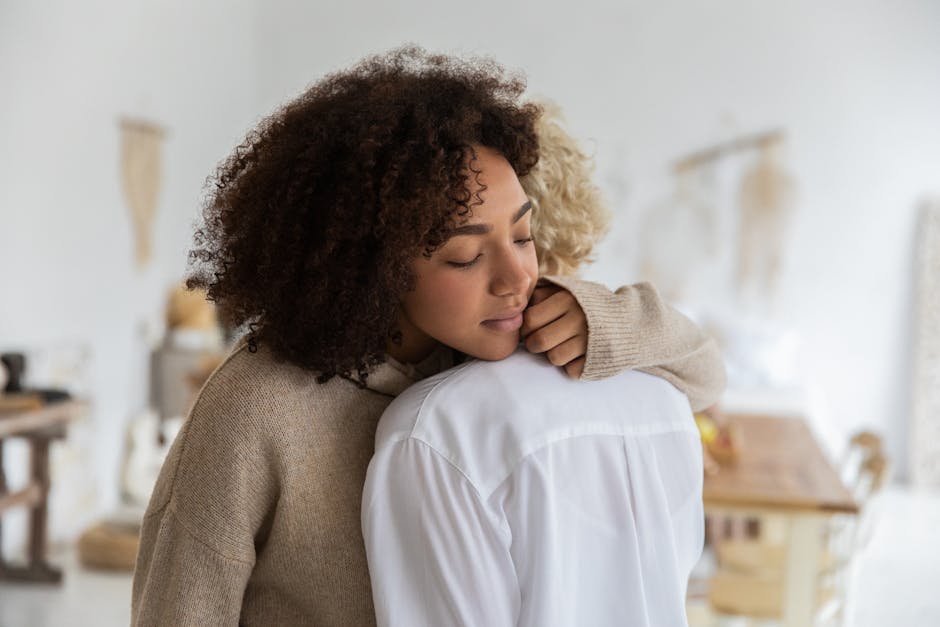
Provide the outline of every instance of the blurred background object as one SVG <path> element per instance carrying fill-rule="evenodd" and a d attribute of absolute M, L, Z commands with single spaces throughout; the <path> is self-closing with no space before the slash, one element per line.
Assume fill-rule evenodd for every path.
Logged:
<path fill-rule="evenodd" d="M 648 279 L 718 338 L 725 352 L 731 385 L 720 406 L 725 415 L 800 416 L 836 471 L 857 431 L 878 433 L 893 477 L 860 511 L 881 511 L 865 546 L 857 551 L 845 618 L 851 625 L 940 624 L 940 605 L 928 583 L 940 577 L 935 529 L 940 523 L 938 280 L 937 210 L 940 183 L 940 4 L 916 0 L 894 2 L 680 3 L 581 2 L 509 3 L 482 0 L 469 10 L 421 0 L 393 4 L 356 0 L 342 4 L 267 0 L 33 2 L 7 0 L 0 7 L 0 337 L 0 353 L 21 353 L 29 366 L 20 382 L 31 389 L 61 389 L 89 402 L 88 412 L 69 423 L 68 437 L 51 445 L 48 531 L 53 557 L 66 571 L 61 589 L 44 590 L 0 584 L 0 624 L 127 624 L 128 575 L 89 571 L 78 564 L 124 563 L 98 541 L 133 528 L 154 476 L 191 400 L 232 337 L 216 328 L 199 295 L 179 291 L 207 177 L 261 117 L 328 71 L 410 40 L 433 50 L 485 54 L 527 73 L 531 93 L 559 103 L 572 135 L 584 139 L 613 212 L 611 231 L 584 277 L 613 285 Z M 14 492 L 28 482 L 29 444 L 12 437 L 3 448 L 7 483 Z M 26 556 L 28 528 L 25 512 L 3 514 L 2 555 Z M 756 540 L 768 528 L 745 519 L 731 537 Z M 755 453 L 743 436 L 737 455 Z"/>
<path fill-rule="evenodd" d="M 912 419 L 911 440 L 911 481 L 914 486 L 940 490 L 940 198 L 922 205 L 918 226 L 914 323 L 914 362 L 911 411 Z"/>
<path fill-rule="evenodd" d="M 196 392 L 221 359 L 223 348 L 223 339 L 214 308 L 206 299 L 206 294 L 200 290 L 190 291 L 180 284 L 168 293 L 166 309 L 166 330 L 162 343 L 153 350 L 151 356 L 151 391 L 150 404 L 161 418 L 182 417 L 187 413 Z"/>
<path fill-rule="evenodd" d="M 120 125 L 122 138 L 121 169 L 124 196 L 130 213 L 135 244 L 135 259 L 138 266 L 142 266 L 149 262 L 151 255 L 152 228 L 160 189 L 162 170 L 162 142 L 165 132 L 158 126 L 152 123 L 140 120 L 122 119 Z"/>
<path fill-rule="evenodd" d="M 716 565 L 702 582 L 713 617 L 712 621 L 700 620 L 699 624 L 721 623 L 723 618 L 736 618 L 743 624 L 772 619 L 785 626 L 846 624 L 852 569 L 857 551 L 863 547 L 859 527 L 871 528 L 873 521 L 868 504 L 883 484 L 889 468 L 879 435 L 864 430 L 852 437 L 840 468 L 827 459 L 803 419 L 736 415 L 725 418 L 729 428 L 740 434 L 737 455 L 705 480 L 704 494 L 709 548 Z"/>

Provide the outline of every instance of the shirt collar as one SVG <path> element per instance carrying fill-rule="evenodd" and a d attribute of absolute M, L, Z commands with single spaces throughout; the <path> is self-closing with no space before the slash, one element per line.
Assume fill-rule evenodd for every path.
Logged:
<path fill-rule="evenodd" d="M 395 397 L 414 383 L 426 377 L 436 374 L 453 366 L 455 362 L 454 352 L 449 348 L 442 345 L 437 348 L 426 358 L 416 364 L 405 364 L 386 354 L 386 361 L 376 367 L 368 373 L 365 382 L 365 387 L 375 392 L 388 396 Z M 356 374 L 350 374 L 349 379 L 357 383 L 361 383 L 360 377 Z"/>

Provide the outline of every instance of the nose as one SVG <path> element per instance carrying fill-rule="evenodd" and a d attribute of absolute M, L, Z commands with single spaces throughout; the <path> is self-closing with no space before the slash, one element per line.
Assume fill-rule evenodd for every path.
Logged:
<path fill-rule="evenodd" d="M 496 261 L 491 282 L 491 293 L 496 296 L 507 296 L 526 295 L 532 279 L 527 271 L 520 254 L 510 249 L 501 252 Z"/>

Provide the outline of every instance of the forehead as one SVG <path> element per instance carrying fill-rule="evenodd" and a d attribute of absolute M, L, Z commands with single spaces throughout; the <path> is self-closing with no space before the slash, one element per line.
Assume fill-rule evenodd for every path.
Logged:
<path fill-rule="evenodd" d="M 488 147 L 476 146 L 475 150 L 476 156 L 468 161 L 470 173 L 467 183 L 470 193 L 481 202 L 473 206 L 471 221 L 476 222 L 484 220 L 488 215 L 494 219 L 500 214 L 514 215 L 526 200 L 526 195 L 513 168 L 502 154 Z"/>
<path fill-rule="evenodd" d="M 470 179 L 471 184 L 475 181 L 486 186 L 504 184 L 508 184 L 513 181 L 518 182 L 518 178 L 508 160 L 499 152 L 489 147 L 483 146 L 473 146 L 467 158 L 466 168 L 472 172 Z"/>
<path fill-rule="evenodd" d="M 522 217 L 530 212 L 521 208 L 530 203 L 511 165 L 499 152 L 487 147 L 474 146 L 472 152 L 468 152 L 466 164 L 468 177 L 466 184 L 470 193 L 469 210 L 455 206 L 445 219 L 447 224 L 433 248 L 438 248 L 448 245 L 455 237 L 459 241 L 473 241 L 473 235 L 479 236 L 488 234 L 496 228 L 500 229 L 523 221 Z"/>

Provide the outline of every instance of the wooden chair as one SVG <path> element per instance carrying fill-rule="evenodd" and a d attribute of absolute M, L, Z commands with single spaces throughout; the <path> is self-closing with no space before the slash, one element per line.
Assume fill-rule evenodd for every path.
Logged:
<path fill-rule="evenodd" d="M 766 619 L 779 619 L 781 615 L 783 583 L 787 550 L 785 529 L 781 529 L 781 522 L 768 517 L 760 521 L 759 536 L 712 537 L 718 567 L 709 582 L 708 600 L 713 611 L 720 615 Z M 865 431 L 854 435 L 851 439 L 842 465 L 842 476 L 861 508 L 860 516 L 834 516 L 824 529 L 826 548 L 818 565 L 817 615 L 826 623 L 840 624 L 844 617 L 844 603 L 848 582 L 848 568 L 855 552 L 867 541 L 872 524 L 867 505 L 887 480 L 889 466 L 879 435 Z"/>

